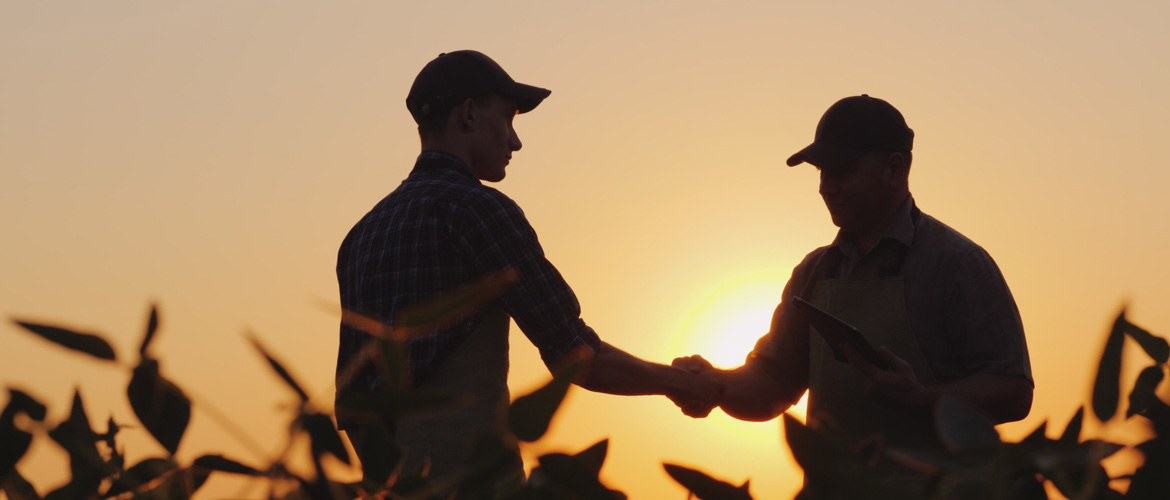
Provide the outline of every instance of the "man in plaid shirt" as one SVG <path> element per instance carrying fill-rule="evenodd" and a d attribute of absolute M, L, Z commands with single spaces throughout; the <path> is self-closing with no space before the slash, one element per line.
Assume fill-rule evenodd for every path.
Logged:
<path fill-rule="evenodd" d="M 498 419 L 509 398 L 506 382 L 508 363 L 507 333 L 510 316 L 538 349 L 545 364 L 553 369 L 578 354 L 589 358 L 589 370 L 577 383 L 588 390 L 623 395 L 667 395 L 673 399 L 714 400 L 720 384 L 712 377 L 641 360 L 602 341 L 581 318 L 578 299 L 556 269 L 545 257 L 534 231 L 515 202 L 480 181 L 498 182 L 505 177 L 505 167 L 521 144 L 512 124 L 514 116 L 534 109 L 551 91 L 515 82 L 497 63 L 478 51 L 458 51 L 439 55 L 419 73 L 407 97 L 407 106 L 418 125 L 423 150 L 407 179 L 363 217 L 345 238 L 338 255 L 337 272 L 342 305 L 346 310 L 386 322 L 410 307 L 464 287 L 486 275 L 511 269 L 518 280 L 488 307 L 448 327 L 408 341 L 405 350 L 415 390 L 448 389 L 468 394 L 472 401 L 458 411 L 440 415 L 410 416 L 393 421 L 392 436 L 404 448 L 408 469 L 429 462 L 431 476 L 440 476 L 464 462 L 477 434 L 498 428 Z M 367 333 L 342 323 L 338 360 L 338 397 L 375 393 L 386 380 L 370 365 L 351 378 L 341 377 L 370 339 Z M 339 407 L 339 423 L 364 459 L 364 423 L 344 417 Z M 524 479 L 518 452 L 509 471 L 500 478 Z"/>

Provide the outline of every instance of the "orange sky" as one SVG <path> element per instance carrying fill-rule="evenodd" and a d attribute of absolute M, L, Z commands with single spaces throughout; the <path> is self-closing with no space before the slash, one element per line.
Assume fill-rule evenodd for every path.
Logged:
<path fill-rule="evenodd" d="M 1169 197 L 1170 169 L 1162 147 L 1169 132 L 1170 6 L 1163 2 L 985 2 L 974 6 L 928 2 L 820 2 L 797 6 L 773 2 L 402 2 L 0 2 L 0 313 L 102 331 L 130 360 L 151 300 L 159 301 L 164 324 L 154 348 L 169 376 L 206 404 L 225 410 L 271 454 L 279 447 L 291 398 L 241 336 L 252 330 L 289 364 L 323 405 L 330 402 L 337 319 L 314 304 L 337 300 L 333 267 L 337 245 L 352 223 L 405 176 L 419 147 L 403 98 L 418 68 L 441 51 L 474 47 L 493 56 L 517 79 L 553 90 L 545 104 L 515 122 L 523 144 L 499 188 L 523 206 L 549 257 L 577 291 L 587 320 L 607 341 L 659 362 L 698 351 L 733 366 L 760 334 L 792 266 L 835 234 L 818 196 L 814 169 L 784 167 L 784 158 L 809 142 L 823 109 L 842 96 L 864 93 L 887 99 L 902 111 L 917 135 L 911 187 L 921 207 L 989 249 L 1009 281 L 1024 318 L 1038 388 L 1031 417 L 1000 432 L 1014 440 L 1050 417 L 1060 429 L 1085 398 L 1106 326 L 1126 299 L 1134 321 L 1158 333 L 1170 331 Z M 776 423 L 735 424 L 721 414 L 691 421 L 662 398 L 619 398 L 575 390 L 547 439 L 528 451 L 578 450 L 606 436 L 612 440 L 604 478 L 634 498 L 686 498 L 660 467 L 662 460 L 692 466 L 737 483 L 750 477 L 756 498 L 790 498 L 800 483 Z M 98 428 L 109 414 L 132 422 L 122 394 L 128 373 L 72 356 L 3 324 L 0 331 L 0 379 L 50 403 L 50 421 L 63 419 L 73 386 L 80 386 Z M 261 461 L 197 410 L 180 459 L 218 450 L 254 464 Z M 518 333 L 513 336 L 512 388 L 523 393 L 548 377 L 534 350 Z M 64 456 L 43 445 L 20 465 L 43 493 L 63 479 Z M 131 457 L 161 452 L 140 430 L 126 430 Z M 214 480 L 208 498 L 236 494 L 236 486 Z"/>

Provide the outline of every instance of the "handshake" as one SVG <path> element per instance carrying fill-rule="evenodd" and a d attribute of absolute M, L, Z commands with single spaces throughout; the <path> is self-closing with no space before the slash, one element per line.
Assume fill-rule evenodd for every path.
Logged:
<path fill-rule="evenodd" d="M 716 407 L 720 405 L 727 385 L 720 377 L 722 371 L 713 367 L 710 362 L 698 355 L 676 358 L 670 366 L 684 373 L 680 377 L 682 381 L 681 388 L 666 395 L 668 398 L 678 406 L 685 415 L 695 418 L 704 418 Z"/>

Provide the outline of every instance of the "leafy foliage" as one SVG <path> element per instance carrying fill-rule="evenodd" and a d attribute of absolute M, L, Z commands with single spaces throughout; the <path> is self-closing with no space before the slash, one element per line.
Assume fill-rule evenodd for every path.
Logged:
<path fill-rule="evenodd" d="M 357 363 L 373 363 L 389 381 L 381 393 L 340 399 L 336 408 L 373 424 L 357 444 L 368 452 L 360 466 L 364 480 L 346 485 L 330 478 L 320 460 L 329 455 L 344 465 L 355 467 L 331 415 L 313 406 L 309 393 L 254 335 L 248 338 L 274 372 L 295 394 L 299 404 L 289 421 L 290 439 L 307 438 L 315 475 L 305 478 L 287 469 L 285 455 L 258 468 L 218 454 L 205 454 L 186 466 L 173 460 L 187 428 L 194 406 L 177 384 L 162 376 L 159 361 L 149 353 L 159 328 L 159 311 L 152 305 L 126 394 L 137 419 L 169 455 L 147 458 L 126 468 L 117 441 L 122 427 L 111 418 L 104 433 L 92 430 L 80 393 L 75 393 L 69 416 L 48 431 L 49 437 L 69 454 L 70 481 L 43 497 L 47 500 L 85 498 L 187 499 L 194 495 L 213 473 L 226 473 L 268 481 L 270 499 L 384 498 L 430 500 L 458 492 L 459 498 L 624 500 L 624 494 L 605 485 L 599 477 L 609 447 L 605 439 L 576 454 L 550 453 L 541 456 L 529 479 L 501 489 L 496 480 L 510 459 L 513 440 L 536 441 L 544 435 L 573 382 L 583 370 L 584 359 L 568 363 L 545 385 L 514 400 L 508 409 L 506 429 L 480 436 L 466 465 L 448 475 L 433 478 L 426 470 L 404 470 L 402 453 L 388 429 L 399 416 L 458 406 L 467 400 L 462 395 L 412 391 L 401 343 L 420 332 L 449 324 L 453 317 L 463 317 L 499 296 L 517 277 L 503 271 L 402 315 L 400 328 L 347 312 L 342 319 L 375 337 Z M 935 410 L 935 423 L 947 452 L 882 448 L 880 439 L 859 447 L 846 442 L 830 427 L 807 426 L 786 414 L 783 419 L 788 445 L 806 475 L 806 489 L 797 498 L 868 498 L 889 499 L 1046 498 L 1044 484 L 1049 483 L 1069 499 L 1170 499 L 1170 407 L 1158 395 L 1164 382 L 1170 350 L 1167 340 L 1129 322 L 1121 310 L 1107 337 L 1092 390 L 1092 414 L 1102 421 L 1113 419 L 1119 407 L 1125 338 L 1132 339 L 1155 363 L 1142 371 L 1128 394 L 1127 420 L 1136 417 L 1146 421 L 1156 437 L 1134 447 L 1145 457 L 1124 494 L 1115 489 L 1100 461 L 1126 448 L 1119 444 L 1081 437 L 1085 411 L 1079 407 L 1056 440 L 1047 437 L 1047 421 L 1020 442 L 1004 442 L 984 416 L 960 401 L 944 398 Z M 42 498 L 16 468 L 35 437 L 26 422 L 43 425 L 48 409 L 27 393 L 9 387 L 9 401 L 0 416 L 0 490 L 11 500 Z M 748 481 L 738 487 L 691 468 L 663 463 L 666 473 L 699 500 L 751 500 Z M 62 327 L 15 321 L 21 328 L 66 348 L 104 361 L 116 361 L 113 348 L 103 338 Z M 872 468 L 879 454 L 918 472 L 893 478 Z M 357 373 L 355 367 L 343 367 L 342 380 Z"/>

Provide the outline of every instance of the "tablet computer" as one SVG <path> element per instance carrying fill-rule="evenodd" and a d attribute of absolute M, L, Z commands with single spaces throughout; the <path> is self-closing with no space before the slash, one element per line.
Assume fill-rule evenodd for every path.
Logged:
<path fill-rule="evenodd" d="M 849 344 L 870 363 L 883 369 L 889 369 L 889 366 L 859 330 L 843 320 L 827 312 L 798 296 L 794 296 L 793 300 L 804 319 L 817 331 L 833 350 L 835 358 L 839 361 L 849 362 L 840 349 L 840 344 Z"/>

